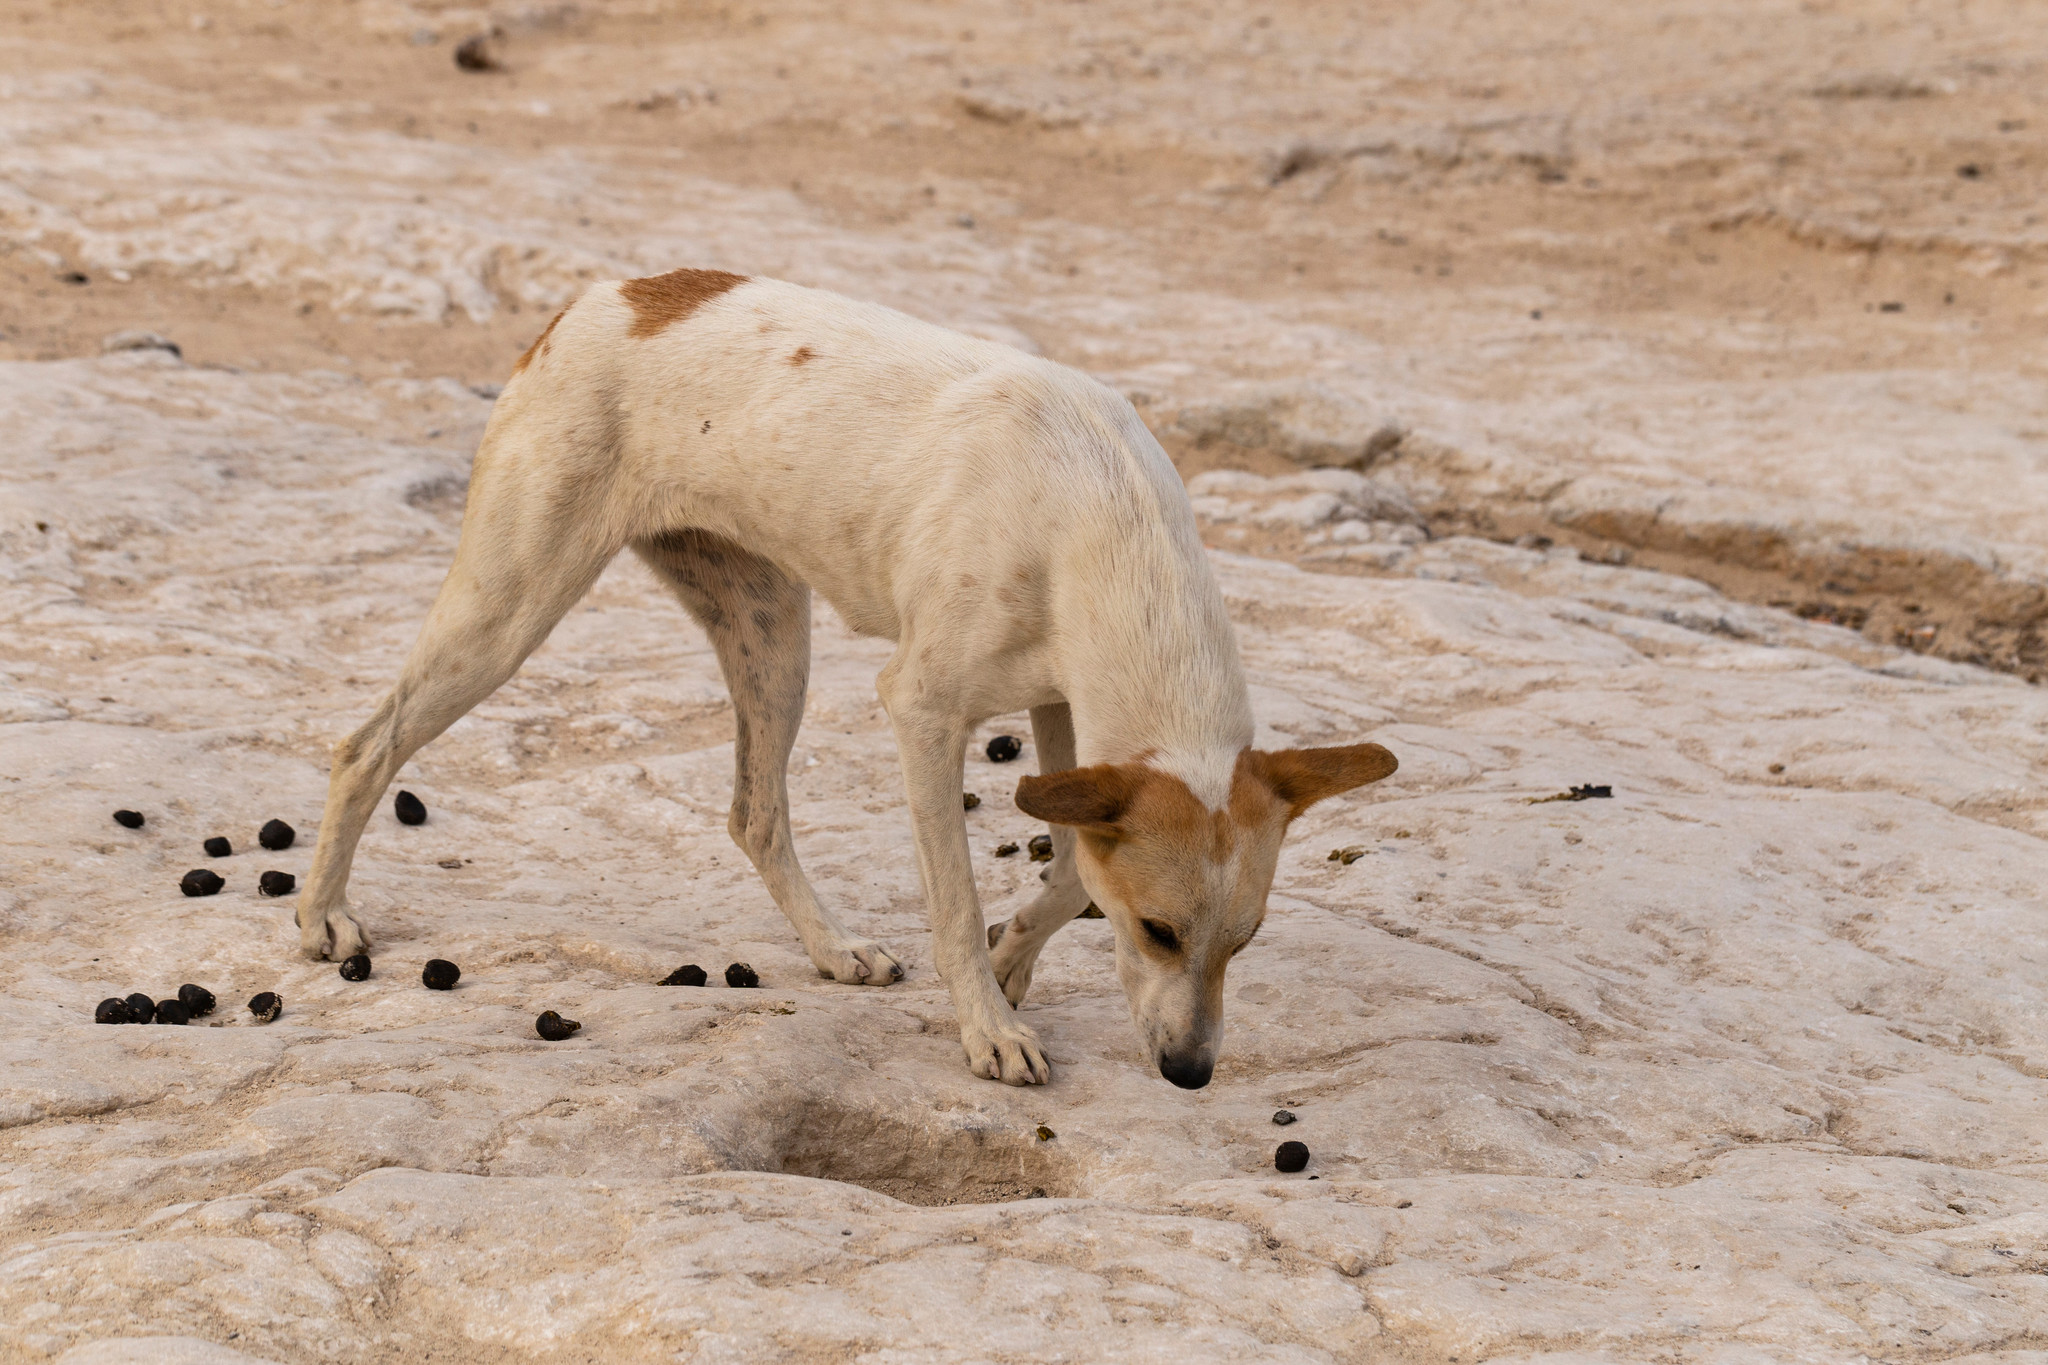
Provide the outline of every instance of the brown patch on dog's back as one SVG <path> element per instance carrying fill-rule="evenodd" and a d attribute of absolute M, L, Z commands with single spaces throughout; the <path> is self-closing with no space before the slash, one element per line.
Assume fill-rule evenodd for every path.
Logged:
<path fill-rule="evenodd" d="M 568 310 L 564 308 L 556 313 L 546 326 L 513 365 L 513 375 L 521 373 L 537 355 L 543 352 L 553 330 Z"/>
<path fill-rule="evenodd" d="M 619 293 L 635 311 L 628 335 L 635 338 L 646 338 L 657 334 L 673 323 L 684 320 L 705 303 L 747 281 L 748 277 L 718 270 L 679 269 L 659 275 L 623 281 Z"/>
<path fill-rule="evenodd" d="M 792 353 L 788 362 L 793 366 L 800 366 L 815 357 L 815 353 L 807 346 L 802 346 Z"/>

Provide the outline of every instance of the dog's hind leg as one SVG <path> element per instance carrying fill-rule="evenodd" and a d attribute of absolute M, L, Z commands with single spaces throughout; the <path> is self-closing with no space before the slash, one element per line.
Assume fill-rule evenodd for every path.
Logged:
<path fill-rule="evenodd" d="M 366 724 L 336 745 L 317 847 L 297 913 L 303 951 L 342 959 L 368 946 L 362 929 L 346 910 L 344 898 L 354 850 L 385 789 L 408 759 L 505 682 L 583 594 L 617 551 L 600 508 L 590 507 L 589 483 L 578 484 L 573 460 L 520 459 L 502 450 L 489 462 L 480 451 L 454 561 L 395 685 Z"/>
<path fill-rule="evenodd" d="M 801 722 L 810 660 L 810 592 L 770 562 L 723 538 L 702 531 L 684 530 L 634 542 L 635 551 L 663 578 L 710 637 L 719 659 L 735 712 L 735 784 L 728 831 L 750 859 L 821 975 L 843 983 L 885 985 L 901 978 L 904 969 L 881 945 L 855 936 L 818 898 L 796 858 L 790 824 L 785 767 Z"/>
<path fill-rule="evenodd" d="M 1078 875 L 1075 857 L 1076 833 L 1070 826 L 1056 825 L 1049 827 L 1055 856 L 1044 874 L 1044 886 L 1040 893 L 1008 922 L 990 927 L 991 966 L 1011 1005 L 1020 1005 L 1029 989 L 1037 957 L 1049 938 L 1086 909 L 1090 898 Z M 1041 775 L 1076 767 L 1076 743 L 1069 705 L 1059 703 L 1031 708 L 1031 719 Z"/>

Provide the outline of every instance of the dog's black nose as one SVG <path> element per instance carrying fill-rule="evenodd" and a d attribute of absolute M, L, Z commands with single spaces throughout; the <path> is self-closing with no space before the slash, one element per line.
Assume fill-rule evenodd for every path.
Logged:
<path fill-rule="evenodd" d="M 1163 1077 L 1178 1087 L 1191 1090 L 1205 1087 L 1210 1081 L 1213 1070 L 1213 1061 L 1197 1056 L 1189 1058 L 1178 1058 L 1168 1055 L 1162 1055 L 1159 1061 L 1159 1068 Z"/>

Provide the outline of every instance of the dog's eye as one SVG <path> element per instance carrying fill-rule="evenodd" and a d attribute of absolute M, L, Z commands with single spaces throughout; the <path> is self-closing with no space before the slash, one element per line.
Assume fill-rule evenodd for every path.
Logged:
<path fill-rule="evenodd" d="M 1171 926 L 1157 920 L 1147 919 L 1141 921 L 1142 928 L 1155 945 L 1167 952 L 1179 952 L 1180 942 L 1177 934 Z"/>

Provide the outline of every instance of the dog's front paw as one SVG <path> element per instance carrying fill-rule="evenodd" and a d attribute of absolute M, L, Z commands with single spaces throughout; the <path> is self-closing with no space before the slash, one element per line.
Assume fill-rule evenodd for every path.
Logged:
<path fill-rule="evenodd" d="M 323 957 L 338 961 L 369 950 L 369 942 L 365 931 L 345 909 L 336 909 L 313 917 L 312 922 L 307 922 L 305 909 L 301 907 L 300 918 L 302 952 L 310 958 L 317 960 Z"/>
<path fill-rule="evenodd" d="M 904 968 L 882 946 L 871 941 L 847 939 L 828 946 L 811 956 L 821 976 L 846 984 L 887 985 L 903 978 Z"/>
<path fill-rule="evenodd" d="M 979 1077 L 999 1080 L 1008 1085 L 1045 1084 L 1050 1078 L 1049 1064 L 1034 1031 L 1013 1018 L 994 1025 L 963 1024 L 962 1041 L 970 1069 Z"/>

